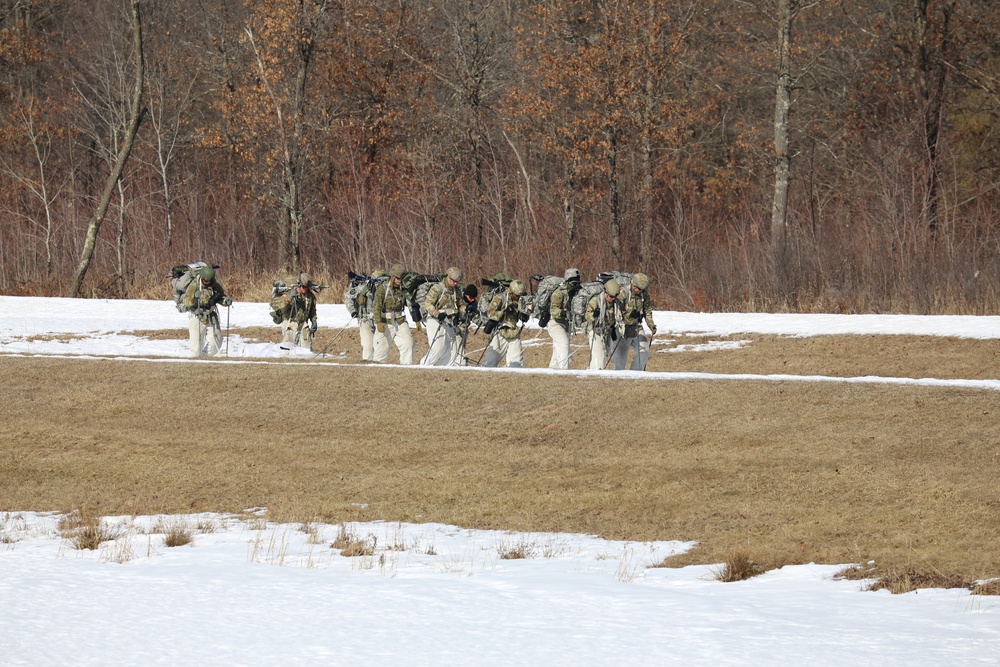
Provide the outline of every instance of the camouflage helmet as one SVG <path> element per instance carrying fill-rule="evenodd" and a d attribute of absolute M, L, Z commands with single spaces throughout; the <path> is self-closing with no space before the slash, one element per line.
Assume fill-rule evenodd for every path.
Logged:
<path fill-rule="evenodd" d="M 298 279 L 298 283 L 300 286 L 304 286 L 308 287 L 312 285 L 311 276 L 307 273 L 299 273 Z"/>
<path fill-rule="evenodd" d="M 450 267 L 446 273 L 448 278 L 457 283 L 463 279 L 464 275 L 461 269 L 454 267 Z"/>
<path fill-rule="evenodd" d="M 519 296 L 526 294 L 527 290 L 526 285 L 524 281 L 519 279 L 514 279 L 510 284 L 509 288 L 512 293 Z"/>
<path fill-rule="evenodd" d="M 385 277 L 388 275 L 386 271 L 381 269 L 377 269 L 371 273 L 371 278 L 376 279 Z"/>
<path fill-rule="evenodd" d="M 613 296 L 617 296 L 621 290 L 620 285 L 616 279 L 610 279 L 605 285 L 605 290 L 606 294 Z"/>
<path fill-rule="evenodd" d="M 640 290 L 645 290 L 649 287 L 650 280 L 647 274 L 641 273 L 637 273 L 633 276 L 632 283 L 633 285 Z"/>
<path fill-rule="evenodd" d="M 575 268 L 568 268 L 564 273 L 563 280 L 569 282 L 576 282 L 580 281 L 581 275 L 579 269 Z"/>
<path fill-rule="evenodd" d="M 402 279 L 405 272 L 405 267 L 401 263 L 397 263 L 392 265 L 390 269 L 389 276 L 395 278 Z"/>
<path fill-rule="evenodd" d="M 200 268 L 198 274 L 201 279 L 207 282 L 213 281 L 215 278 L 215 271 L 213 267 L 209 266 L 205 266 Z"/>

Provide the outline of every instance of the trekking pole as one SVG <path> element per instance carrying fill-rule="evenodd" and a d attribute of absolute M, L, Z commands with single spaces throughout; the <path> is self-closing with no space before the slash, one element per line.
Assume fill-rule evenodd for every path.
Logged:
<path fill-rule="evenodd" d="M 325 357 L 328 350 L 343 334 L 349 328 L 351 320 L 352 320 L 356 317 L 353 314 L 349 319 L 349 320 L 346 326 L 328 343 L 326 345 L 318 356 Z M 359 319 L 359 326 L 362 324 Z"/>
<path fill-rule="evenodd" d="M 226 347 L 225 356 L 228 357 L 229 355 L 229 342 L 230 324 L 230 320 L 231 304 L 227 306 L 227 315 L 226 338 Z"/>
<path fill-rule="evenodd" d="M 487 350 L 490 348 L 490 345 L 500 329 L 498 325 L 492 333 L 489 338 L 486 345 L 483 350 L 479 358 L 476 363 L 477 366 L 480 366 L 485 355 Z"/>
<path fill-rule="evenodd" d="M 615 345 L 610 354 L 604 366 L 605 371 L 613 359 L 621 343 L 624 339 L 624 333 L 618 333 L 618 337 L 616 341 Z"/>

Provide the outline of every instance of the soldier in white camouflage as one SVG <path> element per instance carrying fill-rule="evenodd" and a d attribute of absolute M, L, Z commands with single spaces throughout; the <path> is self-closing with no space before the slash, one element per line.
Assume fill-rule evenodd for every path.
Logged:
<path fill-rule="evenodd" d="M 571 267 L 564 272 L 563 282 L 551 295 L 549 305 L 549 320 L 546 326 L 546 330 L 552 340 L 553 348 L 548 368 L 555 369 L 568 369 L 570 360 L 570 319 L 571 301 L 580 285 L 580 270 Z"/>
<path fill-rule="evenodd" d="M 388 349 L 383 350 L 382 346 L 386 343 L 384 339 L 377 342 L 381 344 L 376 346 L 375 333 L 375 324 L 372 317 L 373 291 L 371 280 L 383 278 L 388 274 L 383 270 L 379 269 L 372 272 L 370 278 L 358 292 L 355 300 L 359 330 L 359 336 L 362 348 L 362 361 L 374 361 L 376 355 L 388 357 Z"/>
<path fill-rule="evenodd" d="M 625 370 L 630 349 L 635 351 L 629 370 L 645 370 L 650 352 L 650 341 L 657 331 L 653 317 L 653 309 L 648 292 L 649 278 L 645 273 L 636 273 L 632 278 L 629 288 L 620 290 L 618 300 L 622 305 L 621 311 L 624 328 L 624 335 L 615 349 L 612 359 L 613 370 Z M 642 327 L 644 321 L 650 332 L 649 338 L 644 334 Z"/>
<path fill-rule="evenodd" d="M 624 334 L 621 313 L 621 303 L 619 299 L 620 285 L 617 280 L 611 279 L 606 283 L 604 292 L 592 297 L 586 306 L 585 317 L 587 324 L 587 335 L 591 351 L 589 370 L 603 370 Z"/>
<path fill-rule="evenodd" d="M 376 329 L 374 336 L 375 353 L 372 361 L 385 364 L 388 360 L 391 347 L 395 346 L 399 352 L 399 364 L 410 366 L 413 362 L 413 337 L 405 315 L 406 299 L 401 287 L 401 280 L 406 269 L 400 264 L 396 264 L 391 267 L 388 279 L 378 285 L 374 293 L 372 316 Z"/>
<path fill-rule="evenodd" d="M 488 320 L 484 331 L 491 336 L 483 363 L 483 367 L 496 367 L 502 358 L 506 358 L 506 367 L 511 368 L 519 368 L 523 366 L 523 350 L 520 337 L 524 324 L 529 320 L 530 310 L 521 306 L 520 300 L 527 292 L 527 287 L 523 280 L 517 279 L 512 281 L 507 289 L 495 295 L 488 306 L 487 313 Z"/>
<path fill-rule="evenodd" d="M 188 285 L 181 303 L 183 311 L 189 313 L 189 343 L 192 356 L 197 357 L 204 355 L 215 356 L 221 348 L 222 335 L 217 306 L 229 307 L 232 303 L 232 299 L 226 295 L 222 286 L 217 282 L 214 267 L 204 266 L 199 269 L 197 278 Z"/>
<path fill-rule="evenodd" d="M 271 308 L 281 320 L 282 342 L 312 349 L 313 337 L 318 327 L 316 304 L 316 295 L 313 289 L 314 285 L 308 273 L 302 273 L 293 279 L 284 279 L 289 286 L 288 290 L 271 300 Z"/>
<path fill-rule="evenodd" d="M 440 366 L 457 365 L 459 358 L 459 349 L 457 331 L 459 323 L 464 319 L 466 307 L 462 295 L 460 283 L 465 275 L 458 267 L 452 267 L 447 270 L 444 280 L 430 287 L 426 295 L 424 304 L 427 315 L 425 324 L 428 340 L 428 351 L 421 360 L 421 365 Z"/>

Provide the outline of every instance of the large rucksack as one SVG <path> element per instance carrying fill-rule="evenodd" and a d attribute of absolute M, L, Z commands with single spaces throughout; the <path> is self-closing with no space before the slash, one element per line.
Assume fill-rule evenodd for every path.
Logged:
<path fill-rule="evenodd" d="M 582 282 L 577 292 L 572 298 L 569 318 L 571 326 L 571 330 L 579 330 L 584 328 L 586 308 L 591 298 L 604 292 L 605 286 L 605 282 L 600 281 Z"/>
<path fill-rule="evenodd" d="M 547 325 L 550 318 L 550 308 L 551 298 L 554 292 L 560 288 L 563 282 L 563 278 L 554 275 L 544 276 L 537 274 L 532 276 L 531 280 L 536 283 L 533 300 L 533 312 L 537 317 L 539 326 L 543 328 Z"/>
<path fill-rule="evenodd" d="M 510 275 L 503 273 L 499 273 L 490 278 L 481 278 L 481 284 L 486 290 L 480 294 L 478 303 L 479 319 L 483 322 L 487 322 L 489 318 L 488 313 L 489 305 L 494 297 L 508 288 L 513 279 Z"/>
<path fill-rule="evenodd" d="M 378 285 L 386 280 L 385 276 L 374 278 L 354 273 L 349 270 L 348 275 L 349 282 L 344 297 L 344 303 L 351 317 L 361 321 L 371 317 L 374 295 Z"/>
<path fill-rule="evenodd" d="M 605 284 L 613 278 L 617 281 L 621 289 L 628 290 L 631 284 L 633 274 L 616 271 L 599 272 L 597 281 L 582 283 L 579 290 L 571 301 L 571 326 L 579 330 L 584 326 L 586 308 L 591 298 L 604 292 Z"/>
<path fill-rule="evenodd" d="M 290 303 L 286 296 L 298 286 L 298 276 L 285 276 L 287 277 L 275 279 L 272 283 L 272 291 L 270 304 L 271 308 L 270 315 L 274 324 L 281 324 L 284 319 L 283 312 Z"/>
<path fill-rule="evenodd" d="M 343 297 L 345 306 L 351 318 L 356 318 L 359 314 L 358 295 L 362 293 L 363 288 L 367 285 L 367 277 L 348 270 L 348 283 Z"/>
<path fill-rule="evenodd" d="M 614 279 L 618 282 L 621 289 L 628 291 L 633 279 L 633 274 L 617 271 L 606 271 L 598 274 L 598 279 L 603 283 L 607 283 L 609 280 Z"/>
<path fill-rule="evenodd" d="M 400 286 L 410 310 L 411 317 L 415 323 L 423 321 L 427 314 L 424 302 L 430 287 L 442 281 L 447 274 L 421 274 L 410 272 L 405 274 L 401 280 Z"/>
<path fill-rule="evenodd" d="M 183 301 L 187 288 L 196 278 L 200 269 L 209 265 L 201 261 L 183 265 L 176 265 L 172 267 L 170 277 L 172 292 L 172 296 L 178 312 L 185 312 Z"/>

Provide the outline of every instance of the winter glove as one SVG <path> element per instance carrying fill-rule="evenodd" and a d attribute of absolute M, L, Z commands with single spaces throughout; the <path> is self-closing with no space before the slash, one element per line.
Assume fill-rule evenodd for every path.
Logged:
<path fill-rule="evenodd" d="M 651 327 L 650 334 L 651 337 L 655 336 L 657 332 L 657 328 L 658 327 L 655 326 Z"/>
<path fill-rule="evenodd" d="M 496 327 L 498 322 L 492 319 L 487 321 L 483 328 L 484 332 L 488 335 L 492 334 Z"/>
<path fill-rule="evenodd" d="M 612 341 L 616 341 L 618 337 L 618 333 L 617 330 L 613 328 L 610 332 L 610 338 Z"/>
<path fill-rule="evenodd" d="M 519 317 L 520 321 L 524 323 L 526 323 L 527 322 L 529 318 L 529 314 L 527 313 L 521 313 Z"/>
<path fill-rule="evenodd" d="M 539 315 L 538 323 L 541 328 L 545 328 L 550 320 L 550 312 L 544 312 Z"/>
<path fill-rule="evenodd" d="M 228 307 L 232 305 L 233 301 L 231 297 L 227 296 L 221 300 L 221 304 L 225 307 Z"/>
<path fill-rule="evenodd" d="M 638 310 L 633 310 L 630 315 L 633 320 L 639 320 L 641 317 L 641 312 Z"/>
<path fill-rule="evenodd" d="M 439 323 L 443 323 L 446 317 L 446 313 L 440 311 L 437 317 Z"/>
<path fill-rule="evenodd" d="M 314 320 L 311 325 L 310 329 L 313 334 L 315 334 L 318 328 L 318 323 Z"/>
<path fill-rule="evenodd" d="M 385 323 L 379 321 L 376 325 L 377 332 L 384 333 L 385 329 Z"/>

